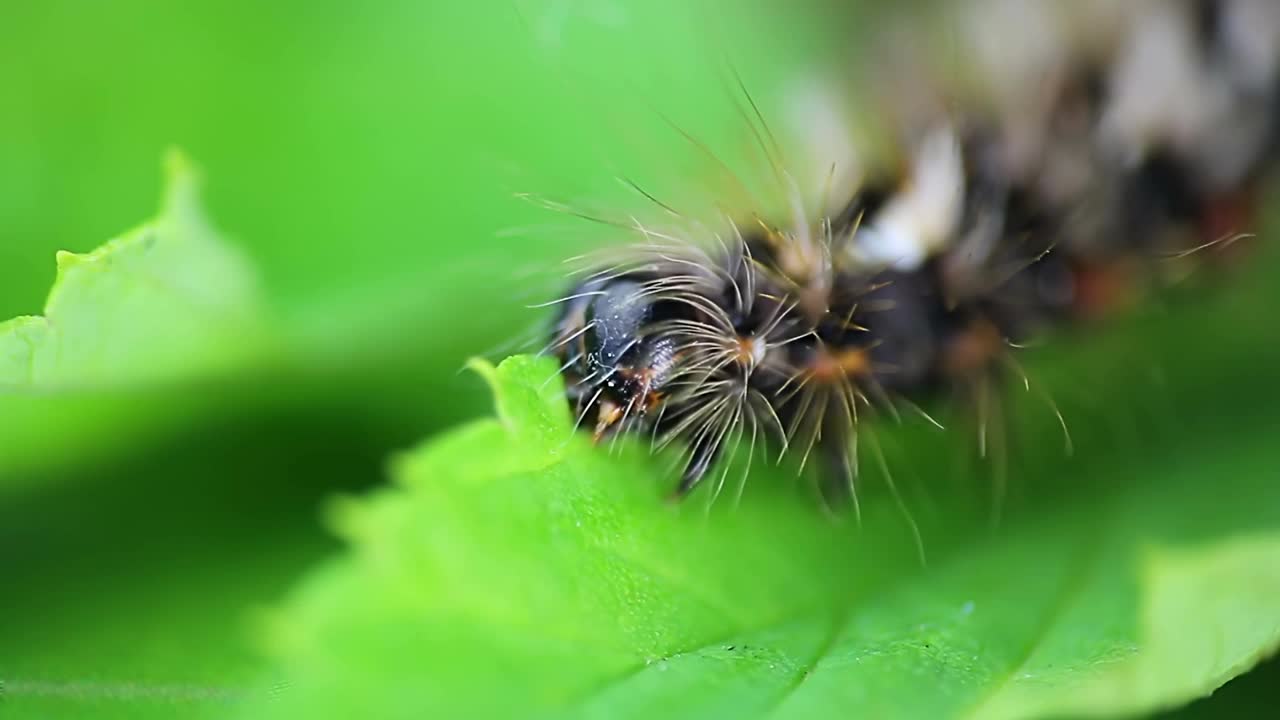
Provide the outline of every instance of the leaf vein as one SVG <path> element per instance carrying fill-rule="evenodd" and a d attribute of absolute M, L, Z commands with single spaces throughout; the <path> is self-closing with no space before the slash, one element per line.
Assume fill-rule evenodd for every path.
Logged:
<path fill-rule="evenodd" d="M 976 718 L 991 707 L 992 703 L 1028 664 L 1070 608 L 1081 596 L 1089 578 L 1098 568 L 1098 562 L 1102 555 L 1102 541 L 1096 538 L 1105 537 L 1105 532 L 1094 534 L 1095 540 L 1086 544 L 1076 558 L 1075 565 L 1055 601 L 1049 608 L 1035 632 L 1018 656 L 995 683 L 991 685 L 961 717 Z"/>

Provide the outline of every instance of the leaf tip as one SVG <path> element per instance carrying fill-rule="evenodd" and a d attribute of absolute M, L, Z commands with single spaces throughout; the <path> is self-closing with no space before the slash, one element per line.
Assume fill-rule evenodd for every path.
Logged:
<path fill-rule="evenodd" d="M 167 183 L 172 186 L 184 183 L 198 183 L 200 179 L 200 173 L 196 165 L 185 151 L 178 147 L 172 145 L 165 152 L 162 162 L 162 166 Z"/>
<path fill-rule="evenodd" d="M 480 357 L 473 357 L 466 360 L 465 368 L 477 374 L 484 380 L 490 391 L 496 395 L 499 391 L 499 382 L 497 369 L 492 363 L 485 359 Z"/>
<path fill-rule="evenodd" d="M 55 259 L 56 267 L 59 272 L 64 272 L 79 265 L 85 261 L 88 256 L 64 250 L 56 251 Z"/>
<path fill-rule="evenodd" d="M 200 194 L 203 180 L 201 171 L 195 162 L 180 148 L 172 147 L 166 151 L 162 163 L 165 181 L 161 205 L 161 218 L 170 217 L 190 219 L 204 219 L 203 210 L 200 200 Z"/>

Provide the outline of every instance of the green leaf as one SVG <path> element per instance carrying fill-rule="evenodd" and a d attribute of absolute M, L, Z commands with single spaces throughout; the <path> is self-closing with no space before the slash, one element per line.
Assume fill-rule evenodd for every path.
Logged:
<path fill-rule="evenodd" d="M 1099 714 L 1134 713 L 1182 703 L 1207 694 L 1280 648 L 1280 613 L 1276 612 L 1280 589 L 1280 533 L 1273 532 L 1235 538 L 1191 550 L 1150 547 L 1140 565 L 1143 602 L 1140 612 L 1141 649 L 1119 663 L 1098 668 L 1046 667 L 1046 672 L 1021 688 L 1005 694 L 996 714 L 1015 718 L 1036 710 L 1040 714 Z"/>
<path fill-rule="evenodd" d="M 20 482 L 31 478 L 34 471 L 87 462 L 129 445 L 129 439 L 158 439 L 167 429 L 182 427 L 185 419 L 210 415 L 212 408 L 231 408 L 246 395 L 201 387 L 255 368 L 271 367 L 284 353 L 270 330 L 252 267 L 240 254 L 211 228 L 199 204 L 197 174 L 183 156 L 172 151 L 166 162 L 168 182 L 158 217 L 86 254 L 57 253 L 58 273 L 42 316 L 20 317 L 0 324 L 0 476 Z"/>
<path fill-rule="evenodd" d="M 173 152 L 168 159 L 168 186 L 160 214 L 154 220 L 86 254 L 57 253 L 58 274 L 42 317 L 22 317 L 0 324 L 0 388 L 44 391 L 168 381 L 229 368 L 263 351 L 268 337 L 261 324 L 256 282 L 247 262 L 220 239 L 208 224 L 198 203 L 196 175 L 182 155 Z"/>
<path fill-rule="evenodd" d="M 1280 657 L 1275 656 L 1257 668 L 1234 680 L 1217 690 L 1210 696 L 1173 711 L 1159 715 L 1159 720 L 1217 720 L 1223 718 L 1249 718 L 1266 717 L 1274 705 L 1274 690 L 1280 677 Z"/>
<path fill-rule="evenodd" d="M 709 512 L 705 503 L 663 504 L 660 463 L 630 443 L 611 455 L 573 433 L 552 363 L 517 357 L 484 371 L 497 395 L 498 418 L 462 427 L 396 460 L 396 487 L 338 505 L 332 517 L 352 549 L 307 578 L 269 628 L 270 646 L 291 688 L 266 704 L 250 702 L 244 717 L 369 717 L 1039 717 L 1069 711 L 1110 714 L 1150 710 L 1203 695 L 1280 644 L 1280 488 L 1274 481 L 1274 420 L 1167 457 L 1130 457 L 1068 468 L 1085 493 L 1051 497 L 990 534 L 958 497 L 949 497 L 941 521 L 924 524 L 929 565 L 918 564 L 908 528 L 886 498 L 870 501 L 861 526 L 828 518 L 776 473 L 756 472 L 738 508 L 726 496 Z"/>

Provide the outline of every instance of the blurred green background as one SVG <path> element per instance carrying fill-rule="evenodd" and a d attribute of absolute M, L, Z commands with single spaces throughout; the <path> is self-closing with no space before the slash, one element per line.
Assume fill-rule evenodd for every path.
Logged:
<path fill-rule="evenodd" d="M 688 144 L 663 123 L 662 115 L 703 138 L 731 138 L 742 129 L 719 70 L 729 60 L 767 108 L 789 76 L 830 62 L 861 30 L 845 32 L 779 3 L 687 4 L 678 0 L 481 0 L 477 2 L 82 2 L 53 0 L 0 7 L 0 318 L 39 313 L 54 276 L 55 250 L 86 251 L 153 215 L 160 188 L 159 160 L 167 147 L 179 145 L 204 169 L 208 213 L 259 269 L 273 323 L 291 350 L 283 361 L 174 396 L 143 391 L 0 401 L 0 451 L 20 458 L 0 469 L 0 675 L 11 691 L 48 696 L 51 714 L 92 706 L 110 715 L 118 677 L 153 682 L 179 696 L 200 691 L 173 684 L 184 674 L 248 681 L 257 671 L 246 616 L 277 599 L 301 571 L 335 547 L 317 521 L 322 498 L 378 483 L 386 455 L 458 420 L 484 412 L 487 398 L 479 380 L 456 372 L 472 354 L 499 356 L 544 316 L 524 306 L 548 298 L 562 276 L 556 261 L 593 245 L 596 227 L 547 212 L 514 197 L 528 191 L 603 207 L 634 206 L 638 197 L 614 179 L 621 171 L 651 189 L 675 191 L 696 168 Z"/>
<path fill-rule="evenodd" d="M 282 330 L 294 336 L 315 366 L 348 368 L 363 361 L 394 373 L 395 393 L 362 393 L 389 403 L 396 422 L 440 424 L 475 412 L 447 373 L 543 317 L 523 305 L 547 298 L 561 274 L 554 264 L 570 248 L 582 249 L 594 230 L 515 199 L 517 191 L 625 207 L 637 198 L 614 179 L 621 169 L 639 180 L 677 177 L 690 148 L 660 120 L 659 111 L 690 131 L 713 137 L 736 119 L 711 64 L 728 55 L 753 84 L 765 88 L 800 62 L 818 62 L 816 23 L 767 3 L 739 8 L 669 2 L 484 0 L 477 3 L 184 3 L 126 2 L 60 2 L 6 7 L 0 29 L 0 87 L 6 97 L 0 119 L 0 251 L 6 274 L 0 290 L 0 318 L 39 311 L 53 277 L 54 250 L 86 251 L 152 214 L 159 188 L 158 158 L 172 144 L 184 148 L 206 172 L 209 214 L 257 263 Z M 348 372 L 344 378 L 385 379 L 387 372 Z"/>

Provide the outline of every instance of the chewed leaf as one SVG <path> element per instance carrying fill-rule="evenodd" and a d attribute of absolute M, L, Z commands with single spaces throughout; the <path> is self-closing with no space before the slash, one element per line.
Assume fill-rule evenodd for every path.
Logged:
<path fill-rule="evenodd" d="M 1069 707 L 1102 715 L 1140 711 L 1204 695 L 1280 642 L 1274 551 L 1280 544 L 1280 489 L 1273 481 L 1273 453 L 1267 428 L 1240 434 L 1189 463 L 1177 458 L 1082 470 L 1119 489 L 1044 506 L 992 536 L 956 518 L 926 568 L 918 564 L 908 530 L 885 503 L 872 502 L 860 528 L 825 517 L 780 475 L 756 471 L 739 507 L 663 504 L 658 461 L 632 445 L 609 451 L 572 434 L 552 362 L 515 358 L 483 371 L 495 389 L 500 418 L 466 426 L 405 455 L 395 466 L 396 486 L 341 505 L 334 516 L 350 551 L 309 577 L 269 627 L 269 647 L 288 679 L 288 691 L 242 709 L 245 717 L 705 717 L 776 718 L 875 717 L 1043 717 Z M 1244 528 L 1255 532 L 1248 542 L 1226 537 Z M 1195 632 L 1178 632 L 1179 623 L 1202 622 Z"/>
<path fill-rule="evenodd" d="M 40 390 L 116 386 L 174 379 L 224 369 L 266 347 L 255 277 L 247 262 L 212 230 L 199 206 L 197 173 L 175 152 L 168 158 L 168 188 L 159 217 L 85 255 L 59 252 L 57 277 L 42 317 L 23 317 L 0 324 L 0 388 Z"/>

